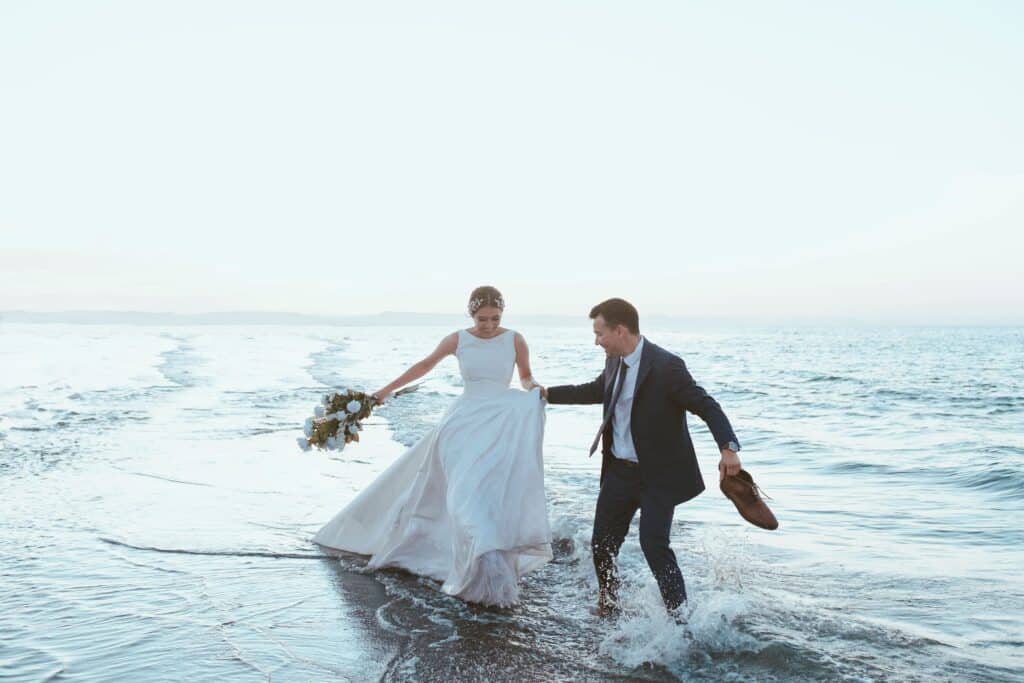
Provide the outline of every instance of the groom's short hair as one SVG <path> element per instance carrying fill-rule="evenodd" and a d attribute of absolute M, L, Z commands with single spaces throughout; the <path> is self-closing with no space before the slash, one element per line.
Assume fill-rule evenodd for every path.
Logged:
<path fill-rule="evenodd" d="M 599 316 L 603 317 L 606 324 L 610 326 L 623 325 L 633 334 L 639 334 L 639 318 L 637 310 L 633 305 L 621 298 L 611 298 L 598 304 L 591 309 L 589 318 L 595 319 Z"/>

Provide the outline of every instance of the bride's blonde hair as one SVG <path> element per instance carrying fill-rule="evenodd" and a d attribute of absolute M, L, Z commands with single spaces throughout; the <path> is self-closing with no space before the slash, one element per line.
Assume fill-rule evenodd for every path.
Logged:
<path fill-rule="evenodd" d="M 481 308 L 486 307 L 495 307 L 503 311 L 505 306 L 503 298 L 499 290 L 492 286 L 480 286 L 473 290 L 470 296 L 468 304 L 468 311 L 471 317 Z"/>

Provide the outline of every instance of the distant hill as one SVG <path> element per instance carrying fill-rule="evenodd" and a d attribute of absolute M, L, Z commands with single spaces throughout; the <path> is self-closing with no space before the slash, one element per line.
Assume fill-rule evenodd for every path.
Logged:
<path fill-rule="evenodd" d="M 400 326 L 405 325 L 428 326 L 445 325 L 468 326 L 468 315 L 400 312 L 384 312 L 376 314 L 327 316 L 286 312 L 236 311 L 185 314 L 160 312 L 124 311 L 95 311 L 56 311 L 50 312 L 12 311 L 0 313 L 0 321 L 8 323 L 37 324 L 115 324 L 138 325 L 287 325 L 372 326 Z M 530 316 L 516 318 L 519 323 L 527 319 L 555 325 L 581 323 L 581 317 L 561 316 Z"/>
<path fill-rule="evenodd" d="M 438 326 L 465 327 L 470 323 L 466 315 L 437 313 L 385 312 L 375 314 L 327 316 L 287 312 L 237 311 L 186 314 L 161 312 L 83 310 L 45 312 L 19 311 L 0 312 L 0 323 L 31 324 L 106 324 L 162 326 L 223 325 L 382 326 Z M 857 326 L 871 324 L 852 319 L 828 318 L 739 318 L 700 316 L 670 316 L 653 314 L 641 317 L 642 328 L 673 329 L 756 328 Z M 527 326 L 572 327 L 591 324 L 584 313 L 579 315 L 509 315 L 508 319 L 513 326 Z"/>

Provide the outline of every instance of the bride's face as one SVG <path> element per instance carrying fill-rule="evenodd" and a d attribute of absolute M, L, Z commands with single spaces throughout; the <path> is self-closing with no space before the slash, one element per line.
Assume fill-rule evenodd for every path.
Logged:
<path fill-rule="evenodd" d="M 495 335 L 500 327 L 502 314 L 502 310 L 496 307 L 480 307 L 473 316 L 475 325 L 474 330 L 478 336 L 485 338 Z"/>

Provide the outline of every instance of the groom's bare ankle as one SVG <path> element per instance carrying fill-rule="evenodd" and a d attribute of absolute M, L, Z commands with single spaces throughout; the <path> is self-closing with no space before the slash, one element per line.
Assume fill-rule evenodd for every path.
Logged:
<path fill-rule="evenodd" d="M 617 595 L 606 591 L 602 591 L 599 596 L 597 604 L 593 612 L 596 616 L 603 618 L 611 617 L 617 615 L 620 611 Z"/>

